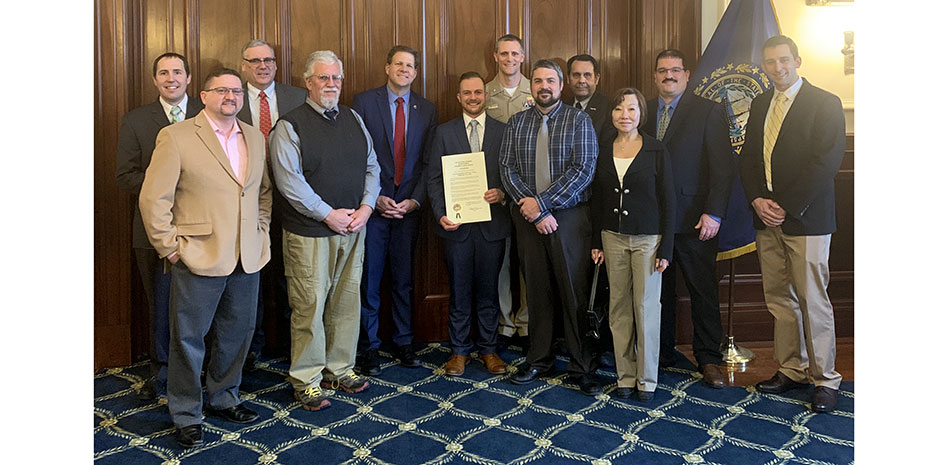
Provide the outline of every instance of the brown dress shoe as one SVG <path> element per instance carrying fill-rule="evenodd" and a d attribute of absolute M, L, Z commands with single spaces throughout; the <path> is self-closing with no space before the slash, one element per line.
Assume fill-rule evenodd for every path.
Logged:
<path fill-rule="evenodd" d="M 483 362 L 486 366 L 487 370 L 492 374 L 504 374 L 507 370 L 507 366 L 505 362 L 495 353 L 491 353 L 489 354 L 485 354 L 481 356 Z"/>
<path fill-rule="evenodd" d="M 464 373 L 465 365 L 469 356 L 453 354 L 448 361 L 443 367 L 446 375 L 453 376 L 460 376 Z"/>
<path fill-rule="evenodd" d="M 725 387 L 725 376 L 721 369 L 715 364 L 706 364 L 702 369 L 703 381 L 706 385 L 712 388 L 721 388 Z"/>
<path fill-rule="evenodd" d="M 802 383 L 792 380 L 777 370 L 772 378 L 759 382 L 755 386 L 758 391 L 764 393 L 779 394 L 797 388 L 806 388 L 810 385 L 807 383 Z"/>

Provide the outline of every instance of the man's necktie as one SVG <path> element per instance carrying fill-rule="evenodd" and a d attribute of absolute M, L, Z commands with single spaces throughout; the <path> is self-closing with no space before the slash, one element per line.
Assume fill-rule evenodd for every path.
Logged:
<path fill-rule="evenodd" d="M 338 114 L 338 110 L 336 108 L 332 108 L 324 111 L 324 116 L 325 116 L 331 121 L 335 121 Z"/>
<path fill-rule="evenodd" d="M 576 101 L 575 107 L 579 110 L 584 110 L 584 107 L 580 101 Z"/>
<path fill-rule="evenodd" d="M 550 186 L 552 181 L 550 172 L 549 151 L 549 135 L 547 123 L 549 118 L 543 114 L 540 130 L 537 137 L 536 146 L 536 189 L 537 193 L 543 192 Z"/>
<path fill-rule="evenodd" d="M 268 98 L 265 92 L 260 92 L 259 113 L 259 128 L 265 137 L 265 141 L 267 141 L 268 136 L 272 128 L 270 109 Z"/>
<path fill-rule="evenodd" d="M 471 128 L 469 139 L 471 150 L 471 152 L 480 152 L 479 127 L 479 122 L 476 120 L 471 120 L 470 124 Z"/>
<path fill-rule="evenodd" d="M 396 99 L 397 108 L 396 112 L 393 144 L 394 152 L 395 176 L 395 186 L 400 185 L 403 175 L 405 160 L 405 119 L 402 96 Z"/>
<path fill-rule="evenodd" d="M 670 107 L 668 103 L 663 109 L 658 122 L 657 133 L 657 139 L 662 141 L 669 124 L 671 117 L 669 113 Z"/>
<path fill-rule="evenodd" d="M 178 105 L 174 105 L 171 109 L 170 113 L 171 117 L 171 123 L 177 123 L 183 120 L 182 111 Z"/>
<path fill-rule="evenodd" d="M 784 108 L 788 98 L 784 93 L 778 93 L 775 99 L 773 108 L 770 114 L 770 118 L 765 128 L 763 144 L 763 156 L 765 176 L 768 189 L 772 192 L 771 171 L 771 157 L 784 117 Z"/>

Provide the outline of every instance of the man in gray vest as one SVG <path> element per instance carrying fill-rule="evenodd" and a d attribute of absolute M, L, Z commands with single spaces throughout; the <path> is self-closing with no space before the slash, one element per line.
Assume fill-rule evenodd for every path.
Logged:
<path fill-rule="evenodd" d="M 364 249 L 365 226 L 373 210 L 379 191 L 379 167 L 371 138 L 359 115 L 348 107 L 338 104 L 344 76 L 341 60 L 332 51 L 316 51 L 307 58 L 304 77 L 309 94 L 305 104 L 282 116 L 270 134 L 270 156 L 278 193 L 274 196 L 283 229 L 283 244 L 289 299 L 293 314 L 291 320 L 291 362 L 289 374 L 295 397 L 305 409 L 316 411 L 331 405 L 323 388 L 355 393 L 365 390 L 370 383 L 353 372 L 360 321 L 360 286 Z"/>

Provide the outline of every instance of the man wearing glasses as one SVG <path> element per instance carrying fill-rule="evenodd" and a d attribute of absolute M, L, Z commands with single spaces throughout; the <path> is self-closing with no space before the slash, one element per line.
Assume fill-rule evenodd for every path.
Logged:
<path fill-rule="evenodd" d="M 239 76 L 235 70 L 224 68 L 209 73 L 200 95 L 206 108 L 194 118 L 166 127 L 158 134 L 153 155 L 141 188 L 139 204 L 145 229 L 157 254 L 171 263 L 170 340 L 168 380 L 168 406 L 173 421 L 179 430 L 177 440 L 183 448 L 203 444 L 202 420 L 203 408 L 200 374 L 205 356 L 204 335 L 209 334 L 213 343 L 206 366 L 207 414 L 230 422 L 249 423 L 257 420 L 258 414 L 242 405 L 239 395 L 242 365 L 246 357 L 255 320 L 260 270 L 268 261 L 270 254 L 268 231 L 271 211 L 271 187 L 266 169 L 264 139 L 258 129 L 237 120 L 236 115 L 242 106 L 244 94 Z"/>
<path fill-rule="evenodd" d="M 271 130 L 277 122 L 280 116 L 302 105 L 306 98 L 307 92 L 303 89 L 275 81 L 277 66 L 273 47 L 265 41 L 256 39 L 249 42 L 243 47 L 241 66 L 242 76 L 245 81 L 245 104 L 238 114 L 238 118 L 258 128 L 267 139 Z M 272 259 L 262 272 L 262 284 L 259 291 L 256 321 L 252 342 L 244 368 L 247 371 L 253 370 L 257 359 L 265 343 L 265 336 L 263 330 L 263 297 L 265 290 L 274 297 L 276 313 L 278 320 L 278 334 L 282 334 L 279 329 L 288 327 L 291 310 L 288 303 L 287 290 L 283 270 L 282 239 L 281 227 L 277 215 L 272 214 L 271 239 Z M 287 338 L 280 337 L 279 342 L 279 353 L 288 353 Z"/>
<path fill-rule="evenodd" d="M 379 191 L 379 167 L 369 134 L 358 114 L 339 102 L 343 81 L 343 64 L 332 51 L 316 51 L 307 58 L 304 77 L 309 94 L 305 104 L 285 114 L 270 135 L 270 157 L 277 190 L 275 201 L 284 232 L 285 271 L 291 308 L 291 362 L 288 375 L 296 398 L 306 410 L 316 411 L 331 406 L 323 388 L 358 394 L 369 386 L 369 382 L 353 373 L 359 325 L 361 275 L 365 245 L 365 226 L 373 210 Z"/>
<path fill-rule="evenodd" d="M 380 301 L 380 286 L 387 263 L 392 285 L 392 320 L 394 324 L 392 341 L 401 366 L 417 368 L 418 362 L 412 346 L 413 280 L 413 262 L 420 217 L 417 211 L 426 200 L 425 148 L 437 124 L 436 107 L 411 89 L 420 64 L 418 52 L 408 46 L 397 45 L 388 50 L 386 68 L 387 84 L 355 95 L 352 106 L 361 115 L 374 141 L 381 170 L 381 189 L 376 202 L 376 211 L 368 223 L 362 294 L 360 352 L 356 367 L 360 374 L 375 377 L 380 371 L 377 352 L 381 342 L 378 336 Z"/>

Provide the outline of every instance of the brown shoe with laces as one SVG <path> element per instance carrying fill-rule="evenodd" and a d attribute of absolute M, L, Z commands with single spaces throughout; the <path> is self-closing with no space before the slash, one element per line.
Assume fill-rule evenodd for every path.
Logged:
<path fill-rule="evenodd" d="M 502 374 L 506 373 L 507 369 L 507 364 L 495 353 L 489 353 L 481 356 L 483 362 L 486 366 L 487 370 L 492 374 Z"/>
<path fill-rule="evenodd" d="M 468 357 L 469 356 L 453 354 L 443 367 L 446 375 L 451 376 L 459 376 L 463 375 Z"/>

